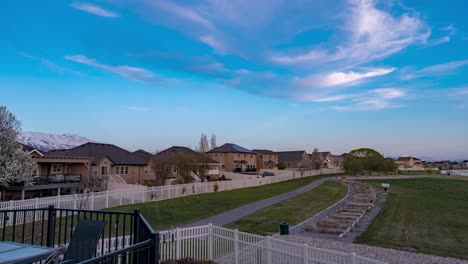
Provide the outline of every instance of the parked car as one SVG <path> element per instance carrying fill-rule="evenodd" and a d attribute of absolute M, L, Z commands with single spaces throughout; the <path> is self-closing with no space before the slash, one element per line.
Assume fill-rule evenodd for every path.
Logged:
<path fill-rule="evenodd" d="M 263 172 L 262 176 L 264 177 L 267 176 L 275 176 L 275 174 L 271 172 Z"/>

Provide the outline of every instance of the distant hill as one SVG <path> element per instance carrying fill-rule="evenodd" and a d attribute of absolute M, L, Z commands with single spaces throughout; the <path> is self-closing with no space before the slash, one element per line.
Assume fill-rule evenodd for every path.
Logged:
<path fill-rule="evenodd" d="M 18 141 L 23 144 L 37 149 L 45 152 L 51 150 L 63 149 L 67 149 L 75 147 L 83 144 L 92 141 L 84 137 L 78 135 L 68 134 L 57 135 L 37 132 L 23 132 L 18 136 Z"/>

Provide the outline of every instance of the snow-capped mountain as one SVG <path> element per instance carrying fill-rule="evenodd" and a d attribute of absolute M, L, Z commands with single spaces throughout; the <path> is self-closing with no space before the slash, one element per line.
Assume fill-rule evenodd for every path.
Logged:
<path fill-rule="evenodd" d="M 51 134 L 36 132 L 22 132 L 19 136 L 18 141 L 23 144 L 27 145 L 42 151 L 46 151 L 60 149 L 67 149 L 75 147 L 92 141 L 88 139 L 77 135 L 69 134 L 65 134 L 59 135 Z"/>

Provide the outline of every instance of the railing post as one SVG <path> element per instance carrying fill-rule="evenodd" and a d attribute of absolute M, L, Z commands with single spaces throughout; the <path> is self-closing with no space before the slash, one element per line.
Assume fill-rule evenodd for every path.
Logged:
<path fill-rule="evenodd" d="M 140 214 L 140 210 L 136 209 L 134 209 L 133 222 L 133 244 L 135 244 L 139 242 L 141 242 L 140 235 Z M 139 262 L 139 254 L 136 252 L 134 252 L 133 255 L 133 264 L 138 264 Z"/>
<path fill-rule="evenodd" d="M 55 220 L 56 214 L 55 209 L 53 205 L 49 205 L 48 210 L 47 232 L 46 246 L 48 247 L 52 247 L 54 246 L 55 226 Z"/>
<path fill-rule="evenodd" d="M 123 204 L 123 192 L 120 192 L 120 206 L 124 205 Z"/>
<path fill-rule="evenodd" d="M 60 208 L 60 188 L 59 191 L 57 195 L 57 207 Z"/>
<path fill-rule="evenodd" d="M 271 263 L 272 259 L 271 246 L 271 238 L 272 237 L 268 236 L 266 238 L 266 255 L 267 263 Z"/>
<path fill-rule="evenodd" d="M 239 264 L 239 247 L 238 238 L 238 229 L 234 229 L 234 264 Z"/>
<path fill-rule="evenodd" d="M 180 233 L 180 229 L 178 228 L 176 228 L 176 260 L 179 260 L 181 257 L 181 246 Z"/>
<path fill-rule="evenodd" d="M 151 233 L 149 236 L 149 237 L 152 241 L 152 243 L 149 249 L 149 259 L 151 264 L 159 264 L 160 262 L 159 242 L 159 234 L 157 233 Z"/>
<path fill-rule="evenodd" d="M 209 261 L 213 261 L 213 225 L 210 223 L 208 227 L 208 259 Z"/>
<path fill-rule="evenodd" d="M 305 264 L 309 263 L 308 262 L 308 246 L 307 244 L 303 244 L 302 250 L 303 262 Z"/>

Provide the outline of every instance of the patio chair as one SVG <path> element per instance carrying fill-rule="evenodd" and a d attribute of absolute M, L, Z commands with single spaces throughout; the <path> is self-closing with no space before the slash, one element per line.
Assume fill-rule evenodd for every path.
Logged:
<path fill-rule="evenodd" d="M 67 248 L 61 263 L 77 263 L 89 259 L 93 258 L 95 253 L 98 242 L 101 237 L 106 222 L 104 221 L 90 220 L 84 219 L 79 221 L 74 231 L 70 242 Z"/>

